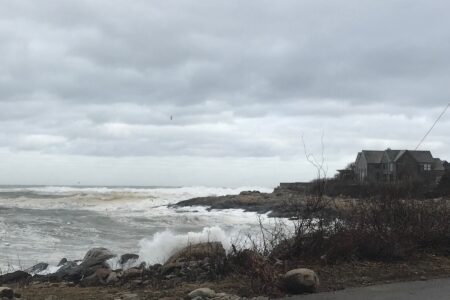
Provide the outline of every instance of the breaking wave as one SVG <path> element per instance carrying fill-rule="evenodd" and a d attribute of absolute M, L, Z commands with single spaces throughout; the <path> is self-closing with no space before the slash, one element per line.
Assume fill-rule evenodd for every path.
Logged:
<path fill-rule="evenodd" d="M 256 213 L 243 211 L 239 209 L 221 210 L 209 210 L 204 207 L 191 207 L 175 208 L 167 206 L 179 201 L 196 197 L 216 195 L 237 194 L 244 190 L 257 190 L 270 193 L 271 189 L 251 187 L 233 188 L 185 187 L 178 188 L 94 187 L 21 187 L 0 187 L 0 254 L 0 271 L 13 268 L 27 268 L 41 261 L 56 265 L 63 256 L 70 260 L 79 259 L 92 247 L 105 247 L 119 255 L 126 253 L 137 253 L 141 255 L 141 260 L 151 263 L 164 261 L 175 251 L 191 242 L 202 241 L 221 241 L 227 249 L 233 237 L 258 226 L 258 218 Z"/>
<path fill-rule="evenodd" d="M 218 226 L 214 226 L 212 227 L 205 227 L 201 232 L 189 232 L 185 234 L 176 234 L 169 230 L 156 233 L 151 239 L 144 238 L 139 243 L 140 250 L 139 251 L 140 259 L 151 264 L 159 263 L 163 263 L 173 254 L 177 251 L 188 245 L 203 242 L 221 242 L 226 250 L 231 247 L 231 242 L 230 235 Z"/>

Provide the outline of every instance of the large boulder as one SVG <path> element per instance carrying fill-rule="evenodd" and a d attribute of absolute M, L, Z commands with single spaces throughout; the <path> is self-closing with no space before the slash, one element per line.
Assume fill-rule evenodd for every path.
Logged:
<path fill-rule="evenodd" d="M 223 275 L 226 257 L 225 251 L 221 243 L 217 242 L 210 242 L 208 243 L 202 243 L 190 245 L 173 254 L 161 268 L 161 274 L 168 278 L 173 276 L 186 278 L 189 280 L 208 280 L 215 279 Z"/>
<path fill-rule="evenodd" d="M 8 287 L 0 287 L 0 299 L 14 299 L 14 293 L 13 289 L 12 289 Z"/>
<path fill-rule="evenodd" d="M 92 248 L 87 252 L 80 265 L 82 265 L 86 267 L 91 267 L 97 265 L 103 264 L 104 263 L 108 260 L 116 256 L 115 254 L 114 254 L 109 250 L 105 248 Z"/>
<path fill-rule="evenodd" d="M 315 272 L 312 270 L 304 268 L 298 268 L 300 269 L 289 270 L 283 277 L 283 284 L 287 292 L 292 294 L 311 293 L 316 292 L 319 286 L 319 279 Z"/>
<path fill-rule="evenodd" d="M 196 261 L 203 260 L 208 257 L 212 261 L 217 262 L 225 260 L 226 256 L 225 250 L 220 242 L 207 242 L 203 243 L 193 244 L 186 247 L 177 252 L 169 258 L 165 264 L 174 264 L 182 262 Z"/>
<path fill-rule="evenodd" d="M 32 277 L 29 273 L 22 271 L 19 270 L 14 272 L 5 274 L 0 276 L 0 284 L 17 283 L 23 283 L 27 281 Z"/>
<path fill-rule="evenodd" d="M 41 262 L 25 270 L 25 272 L 32 274 L 35 274 L 43 271 L 47 269 L 49 265 L 48 263 Z"/>
<path fill-rule="evenodd" d="M 110 269 L 110 266 L 105 262 L 110 259 L 116 256 L 112 252 L 105 248 L 93 248 L 88 251 L 79 265 L 77 262 L 73 261 L 66 262 L 56 273 L 47 276 L 43 278 L 44 280 L 57 281 L 66 280 L 75 282 L 79 282 L 80 280 L 90 276 L 94 274 L 98 269 Z M 94 279 L 97 277 L 95 276 L 89 279 Z"/>

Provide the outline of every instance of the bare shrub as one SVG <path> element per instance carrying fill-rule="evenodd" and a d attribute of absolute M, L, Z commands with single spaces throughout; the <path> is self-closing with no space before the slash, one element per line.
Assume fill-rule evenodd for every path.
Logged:
<path fill-rule="evenodd" d="M 260 294 L 278 296 L 282 294 L 280 287 L 278 283 L 279 275 L 275 265 L 268 258 L 261 255 L 258 251 L 249 249 L 237 250 L 235 247 L 233 252 L 229 254 L 228 261 L 229 266 L 232 270 L 232 274 L 244 284 L 248 289 L 248 296 L 255 295 L 262 295 Z"/>
<path fill-rule="evenodd" d="M 297 225 L 295 235 L 290 241 L 286 242 L 275 248 L 274 253 L 285 258 L 299 257 L 315 259 L 324 258 L 331 263 L 339 260 L 358 259 L 386 260 L 405 259 L 415 254 L 423 252 L 443 252 L 448 253 L 450 249 L 450 214 L 449 201 L 445 199 L 413 200 L 406 200 L 391 198 L 374 198 L 370 199 L 352 201 L 348 207 L 337 210 L 336 214 L 328 214 L 322 205 L 331 205 L 324 200 L 321 204 L 313 203 L 313 207 L 303 211 Z"/>

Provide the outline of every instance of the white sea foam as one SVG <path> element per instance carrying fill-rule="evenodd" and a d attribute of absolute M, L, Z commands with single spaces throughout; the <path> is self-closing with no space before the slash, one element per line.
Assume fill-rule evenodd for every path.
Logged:
<path fill-rule="evenodd" d="M 201 232 L 189 232 L 185 234 L 176 234 L 169 230 L 164 230 L 166 231 L 156 233 L 151 239 L 142 239 L 139 243 L 140 249 L 139 253 L 140 259 L 151 264 L 158 263 L 163 263 L 173 254 L 178 250 L 188 245 L 203 242 L 210 242 L 217 241 L 223 244 L 224 248 L 228 249 L 231 245 L 231 239 L 230 235 L 218 226 L 204 228 Z"/>
<path fill-rule="evenodd" d="M 163 205 L 169 205 L 184 200 L 197 197 L 229 195 L 236 194 L 246 190 L 258 190 L 262 192 L 269 192 L 273 189 L 258 187 L 222 188 L 199 187 L 161 188 L 101 187 L 62 187 L 46 186 L 44 187 L 0 187 L 0 206 L 9 207 L 15 207 L 35 209 L 82 209 L 103 212 L 119 211 L 122 210 L 128 211 L 149 209 Z M 2 192 L 16 193 L 15 197 L 1 196 Z M 30 197 L 29 193 L 36 194 L 40 198 Z"/>
<path fill-rule="evenodd" d="M 53 187 L 0 187 L 0 254 L 0 268 L 4 270 L 9 266 L 19 266 L 27 268 L 41 261 L 56 265 L 63 256 L 70 260 L 79 259 L 92 247 L 106 247 L 118 254 L 139 252 L 142 261 L 150 263 L 165 261 L 177 248 L 185 246 L 189 242 L 212 240 L 221 241 L 225 247 L 229 247 L 230 240 L 235 236 L 258 226 L 258 218 L 256 213 L 236 209 L 224 210 L 209 210 L 204 207 L 193 207 L 173 208 L 167 206 L 179 201 L 195 197 L 215 195 L 236 194 L 244 190 L 258 190 L 269 193 L 271 189 L 248 187 L 234 189 L 199 187 L 169 188 Z"/>

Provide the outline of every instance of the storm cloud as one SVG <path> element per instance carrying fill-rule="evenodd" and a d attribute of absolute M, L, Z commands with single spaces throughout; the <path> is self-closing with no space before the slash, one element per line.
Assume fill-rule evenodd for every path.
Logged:
<path fill-rule="evenodd" d="M 192 1 L 139 1 L 107 0 L 63 1 L 52 0 L 32 1 L 0 1 L 0 150 L 3 172 L 0 176 L 0 183 L 25 183 L 70 184 L 89 177 L 87 184 L 190 184 L 229 185 L 250 184 L 273 185 L 282 180 L 309 180 L 315 173 L 305 161 L 300 136 L 304 136 L 309 151 L 320 154 L 322 134 L 330 173 L 355 157 L 357 151 L 363 148 L 414 148 L 450 99 L 450 21 L 447 16 L 450 6 L 447 1 Z M 445 159 L 450 159 L 450 117 L 447 113 L 421 147 Z M 145 166 L 145 171 L 135 172 L 136 165 Z M 39 168 L 32 164 L 38 160 L 44 164 Z M 105 167 L 93 168 L 100 160 Z M 189 179 L 189 171 L 197 174 Z"/>

